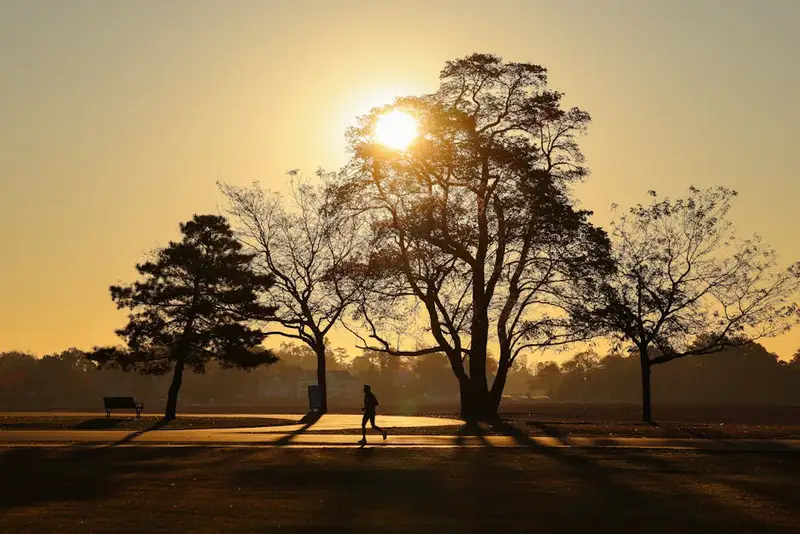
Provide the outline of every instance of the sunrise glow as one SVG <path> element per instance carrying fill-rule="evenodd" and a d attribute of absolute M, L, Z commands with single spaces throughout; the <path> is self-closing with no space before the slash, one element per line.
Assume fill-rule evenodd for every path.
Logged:
<path fill-rule="evenodd" d="M 409 114 L 398 110 L 394 110 L 379 117 L 375 127 L 375 136 L 380 143 L 390 148 L 398 150 L 406 150 L 411 143 L 418 135 L 418 126 L 416 120 Z"/>

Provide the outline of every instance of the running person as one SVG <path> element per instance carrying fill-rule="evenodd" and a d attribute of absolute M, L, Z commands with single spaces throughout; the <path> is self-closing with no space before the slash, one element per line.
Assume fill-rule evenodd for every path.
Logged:
<path fill-rule="evenodd" d="M 379 404 L 369 385 L 364 385 L 364 405 L 361 410 L 365 412 L 362 418 L 362 438 L 358 443 L 362 445 L 366 443 L 366 425 L 368 420 L 371 424 L 372 428 L 379 431 L 382 435 L 385 441 L 387 438 L 387 432 L 376 425 L 375 420 L 376 412 L 376 408 Z"/>

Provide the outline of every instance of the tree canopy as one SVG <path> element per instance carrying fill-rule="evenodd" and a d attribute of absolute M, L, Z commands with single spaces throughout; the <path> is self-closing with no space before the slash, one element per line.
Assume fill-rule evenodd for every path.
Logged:
<path fill-rule="evenodd" d="M 445 63 L 438 91 L 432 94 L 398 99 L 393 105 L 372 109 L 348 134 L 352 155 L 348 176 L 341 190 L 342 200 L 371 217 L 373 250 L 367 270 L 372 275 L 371 292 L 361 309 L 361 322 L 353 332 L 362 332 L 363 346 L 400 355 L 444 353 L 461 388 L 462 415 L 491 416 L 496 413 L 508 371 L 516 358 L 527 350 L 583 338 L 587 332 L 576 329 L 565 310 L 590 272 L 609 268 L 606 233 L 587 222 L 590 213 L 575 207 L 569 187 L 588 173 L 576 140 L 591 120 L 580 108 L 561 109 L 561 94 L 548 88 L 545 68 L 534 64 L 505 62 L 493 55 L 476 54 Z M 381 115 L 400 109 L 417 119 L 420 135 L 405 151 L 383 146 L 375 137 L 375 126 Z M 424 344 L 406 350 L 389 341 L 389 326 L 400 321 L 405 331 L 418 310 L 426 333 Z M 499 346 L 499 368 L 491 388 L 486 380 L 487 345 L 494 340 Z"/>
<path fill-rule="evenodd" d="M 166 418 L 174 418 L 184 366 L 201 373 L 209 360 L 215 359 L 224 366 L 247 368 L 276 361 L 271 352 L 258 349 L 266 334 L 252 324 L 273 318 L 275 308 L 259 303 L 259 294 L 273 284 L 272 277 L 254 272 L 252 268 L 253 255 L 241 252 L 242 246 L 234 237 L 226 219 L 215 215 L 195 215 L 191 220 L 180 225 L 182 239 L 156 251 L 151 259 L 135 266 L 142 279 L 128 285 L 113 285 L 109 290 L 118 308 L 130 310 L 127 325 L 116 333 L 126 342 L 126 349 L 98 348 L 89 357 L 100 365 L 117 366 L 145 373 L 164 374 L 174 367 L 174 374 L 167 401 Z"/>
<path fill-rule="evenodd" d="M 738 239 L 727 216 L 735 191 L 719 187 L 704 190 L 692 188 L 684 199 L 660 199 L 651 191 L 652 204 L 634 206 L 615 223 L 612 234 L 613 253 L 616 269 L 601 280 L 595 304 L 584 302 L 577 311 L 623 342 L 632 344 L 640 355 L 642 372 L 643 418 L 650 421 L 650 366 L 688 356 L 713 353 L 733 345 L 740 345 L 785 332 L 800 320 L 800 310 L 793 299 L 800 285 L 800 263 L 781 270 L 778 266 L 776 254 L 758 238 Z"/>

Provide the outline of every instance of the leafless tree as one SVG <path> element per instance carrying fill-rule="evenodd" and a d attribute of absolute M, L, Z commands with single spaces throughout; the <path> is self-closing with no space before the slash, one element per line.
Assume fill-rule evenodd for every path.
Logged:
<path fill-rule="evenodd" d="M 360 287 L 351 276 L 343 276 L 348 265 L 355 261 L 361 251 L 359 219 L 341 209 L 331 194 L 331 185 L 335 178 L 335 174 L 318 171 L 314 180 L 305 179 L 293 170 L 289 175 L 290 194 L 286 200 L 276 192 L 265 191 L 257 184 L 247 187 L 239 187 L 228 184 L 217 184 L 229 201 L 228 212 L 232 215 L 237 235 L 257 254 L 255 262 L 262 271 L 273 276 L 275 283 L 265 295 L 267 304 L 277 307 L 276 318 L 279 327 L 268 331 L 268 335 L 300 340 L 314 350 L 317 357 L 317 377 L 322 396 L 322 412 L 327 411 L 326 364 L 326 337 L 344 311 L 355 299 Z"/>
<path fill-rule="evenodd" d="M 758 237 L 739 241 L 727 216 L 735 191 L 718 187 L 704 190 L 691 188 L 686 198 L 662 200 L 651 190 L 652 204 L 634 206 L 613 225 L 612 240 L 616 271 L 599 283 L 598 301 L 584 309 L 588 319 L 617 334 L 619 341 L 632 344 L 641 359 L 642 415 L 644 421 L 652 421 L 650 379 L 651 367 L 679 358 L 716 352 L 729 346 L 749 343 L 762 338 L 781 334 L 797 323 L 800 316 L 797 304 L 793 301 L 800 286 L 800 263 L 782 270 L 778 268 L 775 252 L 764 245 Z"/>

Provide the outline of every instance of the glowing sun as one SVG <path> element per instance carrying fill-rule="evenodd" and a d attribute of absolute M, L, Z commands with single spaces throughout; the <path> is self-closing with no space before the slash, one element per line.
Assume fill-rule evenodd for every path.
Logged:
<path fill-rule="evenodd" d="M 375 128 L 375 136 L 380 143 L 390 148 L 398 150 L 405 150 L 418 135 L 418 128 L 416 120 L 410 114 L 395 110 L 379 116 Z"/>

